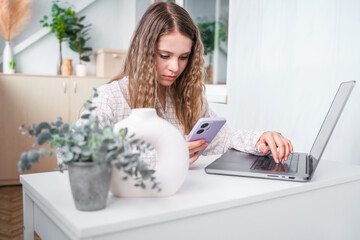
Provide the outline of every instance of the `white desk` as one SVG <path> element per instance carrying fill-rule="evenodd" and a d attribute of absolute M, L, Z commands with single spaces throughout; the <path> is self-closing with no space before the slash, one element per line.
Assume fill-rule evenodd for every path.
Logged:
<path fill-rule="evenodd" d="M 54 172 L 24 175 L 20 178 L 23 188 L 25 239 L 33 239 L 33 230 L 37 232 L 42 239 L 154 239 L 158 240 L 167 239 L 217 239 L 328 239 L 360 239 L 360 166 L 345 164 L 322 160 L 311 182 L 302 183 L 213 175 L 205 174 L 204 167 L 216 158 L 213 156 L 200 158 L 191 168 L 184 184 L 176 195 L 166 198 L 119 198 L 109 197 L 106 209 L 93 212 L 84 212 L 76 210 L 73 202 L 67 173 Z"/>

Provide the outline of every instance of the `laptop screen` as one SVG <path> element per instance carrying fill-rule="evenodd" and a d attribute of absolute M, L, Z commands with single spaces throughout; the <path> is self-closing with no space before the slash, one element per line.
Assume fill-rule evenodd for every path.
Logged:
<path fill-rule="evenodd" d="M 315 169 L 317 164 L 321 157 L 329 140 L 332 133 L 341 114 L 346 103 L 355 84 L 355 81 L 348 81 L 350 82 L 345 82 L 341 84 L 334 99 L 318 134 L 311 149 L 310 154 L 313 160 L 313 169 Z"/>

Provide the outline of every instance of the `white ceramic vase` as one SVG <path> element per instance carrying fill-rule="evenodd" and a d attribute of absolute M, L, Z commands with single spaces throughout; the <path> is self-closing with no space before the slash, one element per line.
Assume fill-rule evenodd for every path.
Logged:
<path fill-rule="evenodd" d="M 10 62 L 13 56 L 11 46 L 9 41 L 6 41 L 3 53 L 3 73 L 11 73 L 9 66 L 9 62 Z"/>
<path fill-rule="evenodd" d="M 179 190 L 183 183 L 187 174 L 189 166 L 189 154 L 186 142 L 179 131 L 167 121 L 157 116 L 156 110 L 152 108 L 140 108 L 133 109 L 129 117 L 121 121 L 114 126 L 114 131 L 118 132 L 122 128 L 127 128 L 130 135 L 135 133 L 135 137 L 140 138 L 151 144 L 156 150 L 156 158 L 155 176 L 161 190 L 159 193 L 157 190 L 151 189 L 152 185 L 150 181 L 145 181 L 146 187 L 145 189 L 133 186 L 136 182 L 130 178 L 126 180 L 121 179 L 125 176 L 123 172 L 114 167 L 111 181 L 110 190 L 112 194 L 118 197 L 161 197 L 170 196 L 174 194 Z"/>
<path fill-rule="evenodd" d="M 76 67 L 76 76 L 86 76 L 87 74 L 87 65 L 83 64 L 77 64 Z"/>

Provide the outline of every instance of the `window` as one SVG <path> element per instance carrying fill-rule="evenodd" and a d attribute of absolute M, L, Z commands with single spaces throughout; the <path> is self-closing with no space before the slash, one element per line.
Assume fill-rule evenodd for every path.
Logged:
<path fill-rule="evenodd" d="M 199 27 L 204 45 L 205 51 L 205 64 L 207 75 L 206 84 L 226 84 L 227 54 L 227 46 L 228 12 L 229 0 L 184 0 L 184 7 L 190 14 Z"/>

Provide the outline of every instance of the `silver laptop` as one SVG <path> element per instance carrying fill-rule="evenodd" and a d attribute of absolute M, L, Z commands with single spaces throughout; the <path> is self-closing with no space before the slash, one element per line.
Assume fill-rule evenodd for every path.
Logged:
<path fill-rule="evenodd" d="M 229 150 L 220 157 L 205 168 L 206 173 L 215 174 L 239 176 L 252 177 L 281 180 L 305 182 L 311 180 L 332 133 L 341 114 L 356 82 L 354 81 L 342 82 L 334 99 L 311 149 L 310 153 L 298 153 L 290 154 L 287 161 L 283 161 L 282 163 L 276 164 L 271 155 L 261 156 L 252 155 L 247 153 L 240 152 L 233 149 Z"/>

